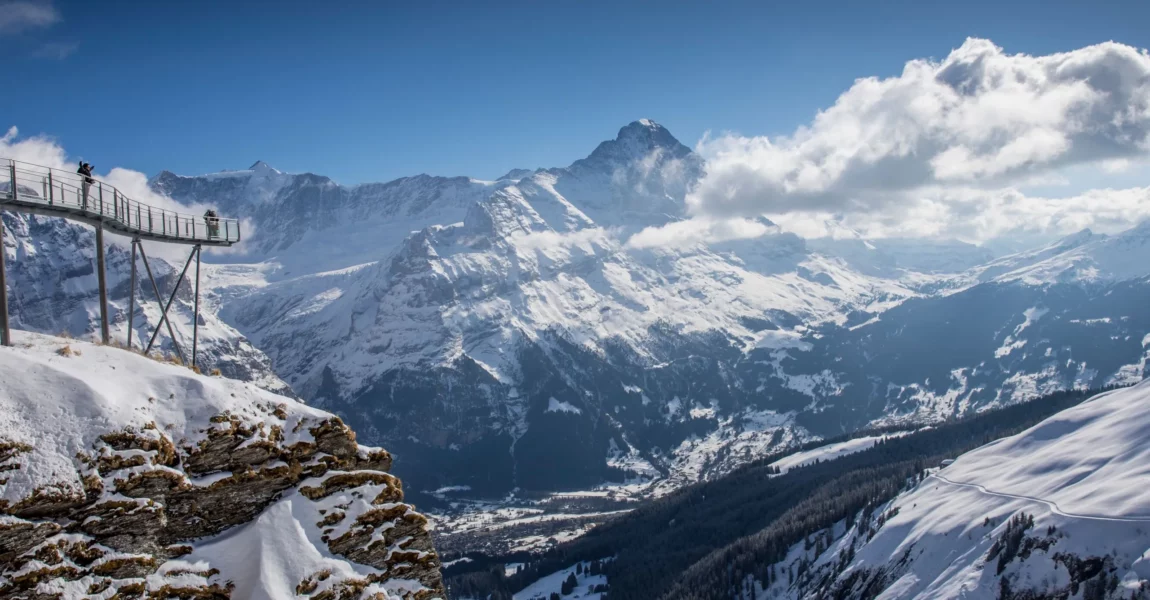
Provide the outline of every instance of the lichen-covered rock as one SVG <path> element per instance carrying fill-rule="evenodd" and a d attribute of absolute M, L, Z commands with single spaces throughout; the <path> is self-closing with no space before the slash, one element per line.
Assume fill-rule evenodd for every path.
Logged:
<path fill-rule="evenodd" d="M 242 383 L 204 377 L 127 352 L 68 341 L 84 351 L 67 356 L 51 352 L 52 338 L 28 335 L 22 348 L 0 350 L 0 409 L 17 417 L 0 425 L 0 523 L 0 598 L 184 598 L 281 597 L 281 587 L 290 595 L 318 598 L 400 598 L 420 600 L 444 596 L 438 556 L 431 544 L 428 520 L 403 501 L 402 483 L 388 472 L 392 458 L 386 451 L 358 446 L 354 433 L 336 417 Z M 261 552 L 248 552 L 235 544 L 256 544 L 293 555 L 296 572 L 267 574 L 258 561 Z M 288 541 L 260 539 L 292 528 L 305 532 Z M 15 368 L 36 381 L 8 377 Z M 121 371 L 110 386 L 106 370 Z"/>

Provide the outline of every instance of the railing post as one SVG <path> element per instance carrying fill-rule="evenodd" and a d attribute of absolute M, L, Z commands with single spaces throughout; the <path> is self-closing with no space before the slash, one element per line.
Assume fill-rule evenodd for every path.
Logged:
<path fill-rule="evenodd" d="M 153 231 L 153 221 L 151 208 L 149 205 L 148 210 L 148 214 L 149 218 L 148 220 L 149 228 L 149 232 Z"/>
<path fill-rule="evenodd" d="M 98 182 L 98 193 L 99 211 L 101 218 L 104 214 L 104 204 L 103 197 L 102 182 Z"/>
<path fill-rule="evenodd" d="M 15 163 L 14 161 L 10 161 L 10 193 L 11 199 L 14 203 L 16 201 L 18 196 L 17 187 L 17 183 Z"/>
<path fill-rule="evenodd" d="M 52 169 L 49 169 L 48 176 L 48 191 L 49 189 L 48 197 L 48 201 L 51 206 L 54 202 L 54 185 L 52 173 Z"/>

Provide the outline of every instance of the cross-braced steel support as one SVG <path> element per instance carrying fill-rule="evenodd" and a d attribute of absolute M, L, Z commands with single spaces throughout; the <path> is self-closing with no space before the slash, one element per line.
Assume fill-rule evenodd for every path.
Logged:
<path fill-rule="evenodd" d="M 169 334 L 182 362 L 187 360 L 182 351 L 174 334 L 168 314 L 193 258 L 197 257 L 198 245 L 193 250 L 185 264 L 178 278 L 166 303 L 165 303 L 160 295 L 159 290 L 145 255 L 144 258 L 145 266 L 162 310 L 160 322 L 166 324 Z M 153 346 L 160 330 L 158 323 L 143 353 L 148 354 Z M 142 244 L 139 250 L 143 251 Z M 198 315 L 194 316 L 198 320 Z"/>
<path fill-rule="evenodd" d="M 160 286 L 155 284 L 155 278 L 152 274 L 152 266 L 147 260 L 147 255 L 144 251 L 144 244 L 139 244 L 140 257 L 144 260 L 144 268 L 147 272 L 147 278 L 151 280 L 152 284 L 152 290 L 155 294 L 155 301 L 163 308 L 163 298 L 160 294 Z M 155 330 L 160 332 L 160 324 L 164 324 L 168 325 L 168 334 L 171 338 L 171 345 L 176 346 L 176 353 L 182 361 L 184 358 L 184 352 L 179 345 L 179 341 L 176 340 L 176 332 L 171 329 L 171 324 L 168 320 L 168 315 L 166 310 L 160 318 L 160 322 L 155 324 Z M 153 348 L 150 342 L 148 349 Z M 156 336 L 152 336 L 153 342 Z M 146 350 L 143 354 L 147 354 Z"/>

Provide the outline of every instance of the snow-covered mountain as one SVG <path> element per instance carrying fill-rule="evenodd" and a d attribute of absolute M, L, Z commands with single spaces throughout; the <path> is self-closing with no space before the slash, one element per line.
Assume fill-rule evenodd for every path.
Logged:
<path fill-rule="evenodd" d="M 427 600 L 444 597 L 437 553 L 432 548 L 429 521 L 403 500 L 402 484 L 389 472 L 393 458 L 385 450 L 356 444 L 356 435 L 335 416 L 244 382 L 203 375 L 120 349 L 68 339 L 16 331 L 13 347 L 0 348 L 0 575 L 0 595 L 11 598 L 239 598 L 267 600 L 294 597 L 364 597 L 401 600 Z"/>
<path fill-rule="evenodd" d="M 1004 438 L 962 456 L 872 514 L 816 535 L 817 543 L 798 543 L 775 569 L 780 575 L 765 590 L 760 582 L 756 598 L 796 598 L 1016 599 L 1027 598 L 1139 599 L 1150 597 L 1150 497 L 1146 490 L 1150 475 L 1150 383 L 1102 394 L 1014 436 Z"/>
<path fill-rule="evenodd" d="M 181 202 L 209 202 L 252 223 L 249 263 L 213 265 L 208 276 L 220 317 L 269 355 L 276 370 L 301 396 L 346 417 L 367 438 L 412 456 L 414 489 L 469 485 L 477 493 L 587 486 L 611 479 L 664 478 L 680 482 L 712 476 L 768 449 L 873 423 L 926 422 L 1059 389 L 1140 379 L 1146 355 L 1141 343 L 1150 327 L 1132 308 L 1150 293 L 1109 237 L 1078 244 L 1073 239 L 1034 252 L 997 258 L 986 250 L 954 241 L 868 240 L 834 222 L 821 239 L 803 239 L 765 222 L 767 234 L 757 238 L 682 247 L 635 248 L 624 243 L 632 232 L 684 218 L 686 194 L 706 166 L 660 125 L 644 119 L 627 125 L 583 159 L 563 168 L 513 171 L 495 181 L 424 176 L 347 187 L 313 174 L 289 175 L 258 162 L 249 170 L 193 177 L 161 173 L 151 185 Z M 1074 264 L 1081 277 L 1053 277 L 1057 264 Z"/>
<path fill-rule="evenodd" d="M 253 219 L 259 264 L 215 267 L 222 316 L 270 356 L 278 371 L 303 397 L 345 416 L 365 436 L 430 462 L 409 478 L 417 488 L 466 485 L 491 493 L 518 487 L 542 489 L 586 485 L 648 473 L 702 475 L 734 452 L 740 457 L 815 435 L 795 423 L 796 411 L 810 401 L 776 403 L 759 389 L 759 369 L 737 373 L 744 356 L 756 347 L 785 348 L 797 345 L 795 327 L 833 319 L 858 308 L 879 312 L 917 293 L 897 280 L 861 274 L 841 259 L 812 252 L 799 237 L 777 231 L 755 240 L 683 249 L 633 249 L 624 244 L 628 233 L 683 217 L 687 190 L 702 173 L 702 161 L 661 126 L 647 120 L 634 122 L 570 167 L 513 173 L 495 182 L 423 177 L 345 188 L 313 175 L 286 175 L 260 165 L 248 171 L 201 177 L 157 176 L 153 187 L 187 203 L 221 196 L 220 207 Z M 436 473 L 438 481 L 421 481 L 418 473 Z"/>
<path fill-rule="evenodd" d="M 248 169 L 193 177 L 161 172 L 151 186 L 180 202 L 210 204 L 245 219 L 246 256 L 215 256 L 205 270 L 206 312 L 220 358 L 236 357 L 234 373 L 265 382 L 267 365 L 301 397 L 344 416 L 367 440 L 413 458 L 401 463 L 414 490 L 469 486 L 475 494 L 591 486 L 608 480 L 686 482 L 716 475 L 771 449 L 872 424 L 929 422 L 1062 389 L 1138 381 L 1144 371 L 1150 320 L 1141 309 L 1150 299 L 1144 228 L 1109 237 L 1084 233 L 1034 251 L 1002 257 L 956 241 L 869 240 L 833 221 L 822 238 L 804 239 L 763 220 L 761 237 L 706 244 L 637 247 L 626 242 L 632 233 L 685 218 L 685 195 L 707 166 L 660 125 L 642 119 L 567 167 L 513 171 L 495 181 L 420 175 L 385 183 L 344 186 L 316 174 L 285 174 L 259 161 Z M 84 243 L 82 229 L 24 231 L 14 224 L 12 240 L 47 240 L 24 264 L 46 259 L 40 274 L 77 273 L 66 295 L 31 284 L 14 287 L 17 322 L 40 331 L 82 331 L 94 322 L 90 259 L 70 249 Z M 113 264 L 113 312 L 121 323 L 124 270 Z M 122 251 L 112 250 L 109 261 L 123 264 Z"/>

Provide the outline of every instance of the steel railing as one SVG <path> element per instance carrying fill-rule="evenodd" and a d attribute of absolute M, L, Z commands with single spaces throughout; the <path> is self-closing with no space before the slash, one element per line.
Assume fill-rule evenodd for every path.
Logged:
<path fill-rule="evenodd" d="M 218 218 L 211 219 L 177 212 L 144 204 L 129 198 L 116 188 L 95 178 L 89 184 L 81 174 L 8 159 L 0 159 L 0 202 L 83 218 L 102 222 L 105 227 L 131 235 L 166 241 L 215 245 L 231 245 L 241 240 L 240 225 L 238 219 Z"/>

